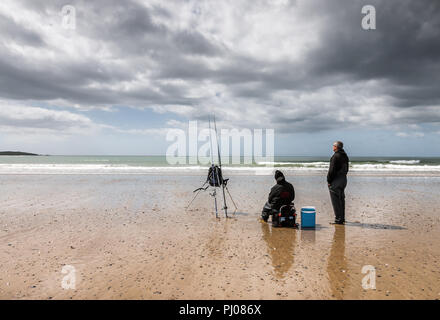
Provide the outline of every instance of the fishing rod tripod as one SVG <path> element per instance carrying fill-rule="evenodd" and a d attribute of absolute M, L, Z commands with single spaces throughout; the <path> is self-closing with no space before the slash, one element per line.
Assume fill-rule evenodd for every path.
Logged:
<path fill-rule="evenodd" d="M 214 199 L 214 203 L 216 215 L 217 219 L 218 217 L 217 192 L 217 188 L 222 188 L 223 202 L 223 209 L 227 218 L 228 216 L 226 198 L 226 191 L 235 207 L 234 216 L 237 210 L 237 207 L 231 195 L 227 186 L 229 179 L 223 179 L 221 170 L 222 166 L 220 150 L 216 122 L 214 114 L 214 120 L 215 138 L 217 146 L 218 160 L 218 165 L 215 164 L 213 153 L 212 131 L 211 126 L 211 119 L 209 116 L 209 134 L 211 162 L 211 166 L 209 170 L 207 179 L 200 189 L 199 188 L 193 191 L 197 193 L 188 205 L 186 209 L 187 210 L 196 198 L 201 191 L 206 191 L 209 187 L 213 187 L 211 195 Z M 205 187 L 208 182 L 210 184 Z"/>
<path fill-rule="evenodd" d="M 202 191 L 207 191 L 211 186 L 211 192 L 209 192 L 210 196 L 214 197 L 214 204 L 215 208 L 216 216 L 218 219 L 218 215 L 217 194 L 217 188 L 219 187 L 209 185 L 205 187 L 205 185 L 209 183 L 209 180 L 206 180 L 204 184 L 199 188 L 192 192 L 196 194 L 195 195 L 187 206 L 185 210 L 187 211 L 198 196 Z M 229 179 L 225 179 L 223 182 L 223 186 L 230 198 L 234 206 L 235 210 L 233 214 L 235 215 L 235 214 L 238 209 L 237 205 L 233 199 L 231 194 L 227 186 L 227 181 L 228 183 Z M 225 215 L 227 219 L 228 217 L 227 211 L 228 207 L 225 205 L 221 210 L 225 210 Z"/>

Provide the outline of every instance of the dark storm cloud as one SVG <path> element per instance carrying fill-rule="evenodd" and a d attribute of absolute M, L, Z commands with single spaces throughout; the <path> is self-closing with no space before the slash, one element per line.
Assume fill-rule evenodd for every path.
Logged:
<path fill-rule="evenodd" d="M 335 18 L 323 36 L 319 47 L 312 52 L 309 57 L 314 63 L 312 67 L 312 75 L 342 73 L 354 81 L 361 80 L 387 79 L 390 83 L 390 93 L 398 100 L 399 106 L 436 105 L 440 104 L 440 92 L 439 88 L 440 72 L 440 7 L 440 2 L 436 1 L 356 1 L 346 10 L 335 10 L 332 16 Z M 375 5 L 377 13 L 377 30 L 365 31 L 360 28 L 359 20 L 355 13 L 366 3 Z M 335 8 L 341 8 L 348 1 L 336 1 L 340 6 L 331 1 Z"/>
<path fill-rule="evenodd" d="M 440 1 L 341 1 L 323 1 L 320 6 L 316 6 L 315 14 L 320 13 L 325 17 L 325 32 L 320 35 L 319 45 L 311 50 L 302 62 L 294 64 L 286 62 L 269 63 L 249 60 L 241 62 L 231 61 L 230 65 L 215 75 L 220 82 L 230 84 L 248 82 L 257 82 L 258 91 L 237 88 L 236 93 L 245 97 L 260 97 L 275 90 L 314 90 L 334 83 L 335 79 L 349 82 L 354 81 L 389 80 L 389 94 L 395 97 L 399 106 L 440 105 Z M 368 31 L 361 29 L 361 8 L 367 4 L 375 5 L 377 12 L 377 29 Z M 260 92 L 265 88 L 267 92 Z"/>
<path fill-rule="evenodd" d="M 184 97 L 185 93 L 169 85 L 155 84 L 157 90 L 152 90 L 150 86 L 139 89 L 118 90 L 102 89 L 87 86 L 93 83 L 109 85 L 126 81 L 134 81 L 139 71 L 166 72 L 168 66 L 172 65 L 172 77 L 186 78 L 195 70 L 200 68 L 199 64 L 193 63 L 193 68 L 185 73 L 183 66 L 192 66 L 186 55 L 216 55 L 217 47 L 195 30 L 174 32 L 153 22 L 152 15 L 158 15 L 171 18 L 171 14 L 163 8 L 156 7 L 148 8 L 134 1 L 101 1 L 97 2 L 83 1 L 73 1 L 77 14 L 77 32 L 97 45 L 101 44 L 119 53 L 116 58 L 128 61 L 125 65 L 112 64 L 97 57 L 85 57 L 81 59 L 62 58 L 54 64 L 53 61 L 44 61 L 37 66 L 31 58 L 20 61 L 20 64 L 13 63 L 17 58 L 5 47 L 0 46 L 1 53 L 0 60 L 0 93 L 3 98 L 23 100 L 27 99 L 42 100 L 64 99 L 76 103 L 97 105 L 102 104 L 132 103 L 153 104 L 191 104 L 191 100 Z M 1 25 L 8 25 L 1 32 L 9 36 L 12 42 L 27 40 L 29 45 L 43 44 L 41 37 L 13 24 L 9 19 Z M 31 8 L 43 17 L 58 14 L 65 3 L 64 1 L 47 2 L 29 1 L 21 1 L 26 8 Z M 151 64 L 144 62 L 147 58 L 151 60 Z"/>
<path fill-rule="evenodd" d="M 97 2 L 82 2 L 78 7 L 78 31 L 86 36 L 98 41 L 103 41 L 112 47 L 113 50 L 122 52 L 120 54 L 137 55 L 142 55 L 144 54 L 153 55 L 164 52 L 172 52 L 176 55 L 180 54 L 207 55 L 207 56 L 216 55 L 219 48 L 213 43 L 212 43 L 196 30 L 173 31 L 163 24 L 159 24 L 153 21 L 154 16 L 158 16 L 172 20 L 174 18 L 172 13 L 163 8 L 155 6 L 147 7 L 135 1 L 130 0 L 125 2 L 117 1 L 105 1 L 98 5 Z"/>
<path fill-rule="evenodd" d="M 38 66 L 22 63 L 12 63 L 13 57 L 0 57 L 0 89 L 3 97 L 11 99 L 24 100 L 30 99 L 39 100 L 65 99 L 77 102 L 94 103 L 107 103 L 112 102 L 111 95 L 116 93 L 108 92 L 86 88 L 85 86 L 92 81 L 100 81 L 113 82 L 115 74 L 112 70 L 102 70 L 95 64 L 90 65 L 70 63 L 66 64 L 62 61 L 56 66 L 46 65 Z M 122 77 L 118 77 L 120 81 Z"/>
<path fill-rule="evenodd" d="M 125 105 L 136 107 L 179 106 L 195 106 L 186 116 L 190 118 L 204 117 L 206 105 L 222 106 L 225 117 L 236 125 L 243 124 L 243 118 L 255 108 L 266 114 L 265 122 L 286 131 L 324 130 L 363 123 L 378 123 L 368 114 L 380 112 L 381 105 L 369 105 L 377 100 L 392 108 L 392 112 L 411 109 L 409 113 L 382 117 L 391 120 L 411 123 L 440 122 L 440 114 L 434 110 L 425 111 L 424 107 L 440 107 L 440 1 L 378 0 L 337 0 L 232 2 L 237 16 L 227 16 L 213 10 L 209 11 L 205 5 L 216 6 L 210 2 L 172 1 L 163 6 L 160 2 L 122 1 L 110 0 L 106 1 L 71 1 L 77 12 L 77 28 L 73 34 L 79 49 L 83 48 L 81 43 L 85 42 L 92 53 L 78 50 L 77 56 L 70 51 L 69 33 L 65 33 L 65 39 L 54 41 L 51 31 L 31 30 L 0 12 L 0 34 L 7 42 L 0 46 L 0 98 L 7 99 L 42 101 L 63 100 L 69 103 L 94 106 Z M 300 21 L 292 21 L 292 25 L 316 21 L 307 32 L 317 40 L 304 45 L 305 50 L 293 60 L 287 55 L 277 55 L 286 43 L 293 40 L 292 53 L 301 45 L 294 36 L 273 34 L 274 43 L 271 48 L 260 44 L 261 39 L 240 44 L 239 39 L 247 36 L 260 21 L 249 19 L 250 14 L 274 14 L 273 25 L 282 14 L 299 12 Z M 52 17 L 55 22 L 60 20 L 59 13 L 66 1 L 21 1 L 23 7 L 37 14 L 42 20 Z M 361 30 L 361 8 L 365 5 L 374 5 L 377 11 L 377 30 Z M 11 48 L 11 44 L 35 46 L 49 51 L 48 58 L 19 55 Z M 375 100 L 362 106 L 368 111 L 360 110 L 352 101 Z M 253 125 L 264 121 L 260 116 L 246 119 Z M 208 23 L 217 17 L 219 25 Z M 222 23 L 231 25 L 229 29 L 222 29 Z M 235 32 L 239 36 L 227 38 Z"/>
<path fill-rule="evenodd" d="M 13 41 L 17 43 L 29 46 L 41 46 L 45 44 L 43 40 L 38 33 L 28 29 L 24 26 L 18 24 L 12 19 L 0 13 L 0 28 L 2 36 L 2 41 Z"/>
<path fill-rule="evenodd" d="M 182 31 L 184 32 L 179 32 L 173 35 L 173 41 L 178 49 L 183 52 L 186 53 L 204 56 L 214 56 L 218 54 L 220 49 L 214 45 L 209 42 L 204 36 L 197 32 L 189 31 Z"/>

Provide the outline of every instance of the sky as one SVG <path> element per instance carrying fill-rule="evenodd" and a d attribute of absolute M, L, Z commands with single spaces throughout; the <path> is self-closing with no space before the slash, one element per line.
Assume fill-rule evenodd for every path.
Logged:
<path fill-rule="evenodd" d="M 188 121 L 198 121 L 200 127 L 206 126 L 209 115 L 215 114 L 219 129 L 275 129 L 275 155 L 328 155 L 333 141 L 342 140 L 351 156 L 440 156 L 440 1 L 380 0 L 198 0 L 139 0 L 71 1 L 1 0 L 0 5 L 0 150 L 18 150 L 43 154 L 134 155 L 164 154 L 171 143 L 165 137 L 171 128 L 188 128 Z M 376 10 L 376 30 L 362 29 L 362 8 L 371 4 Z"/>

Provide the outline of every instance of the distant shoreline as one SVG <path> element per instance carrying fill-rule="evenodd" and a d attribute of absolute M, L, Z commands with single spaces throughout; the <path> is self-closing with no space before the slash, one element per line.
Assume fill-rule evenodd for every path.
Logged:
<path fill-rule="evenodd" d="M 2 151 L 1 153 L 0 151 L 0 156 L 39 156 L 38 154 L 30 153 L 15 151 Z"/>

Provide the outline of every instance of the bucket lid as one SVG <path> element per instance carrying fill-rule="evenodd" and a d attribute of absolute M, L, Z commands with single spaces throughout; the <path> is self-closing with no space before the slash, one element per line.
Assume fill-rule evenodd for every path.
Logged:
<path fill-rule="evenodd" d="M 301 210 L 304 211 L 316 211 L 315 207 L 311 206 L 305 206 L 307 207 L 302 207 Z"/>

